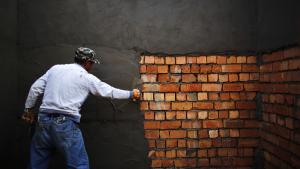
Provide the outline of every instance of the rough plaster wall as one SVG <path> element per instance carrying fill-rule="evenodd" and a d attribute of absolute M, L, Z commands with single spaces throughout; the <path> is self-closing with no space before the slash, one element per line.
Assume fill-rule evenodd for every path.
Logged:
<path fill-rule="evenodd" d="M 290 45 L 300 44 L 300 14 L 299 10 L 300 6 L 300 1 L 296 0 L 259 0 L 258 3 L 258 43 L 257 41 L 258 50 L 263 51 L 272 50 Z"/>
<path fill-rule="evenodd" d="M 14 0 L 7 1 L 1 2 L 0 11 L 0 18 L 1 22 L 0 31 L 0 45 L 1 57 L 0 66 L 1 76 L 0 91 L 1 95 L 0 99 L 1 107 L 0 112 L 1 116 L 0 121 L 0 132 L 1 136 L 0 143 L 0 152 L 2 152 L 0 156 L 1 165 L 5 166 L 9 160 L 13 155 L 11 150 L 14 144 L 12 144 L 15 140 L 15 128 L 17 113 L 17 82 L 18 72 L 16 68 L 17 66 L 17 31 L 16 27 L 17 23 L 17 2 L 18 1 Z"/>

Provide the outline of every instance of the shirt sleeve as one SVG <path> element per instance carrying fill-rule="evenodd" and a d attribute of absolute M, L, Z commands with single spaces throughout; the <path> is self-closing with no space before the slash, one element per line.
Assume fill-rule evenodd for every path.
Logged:
<path fill-rule="evenodd" d="M 40 95 L 43 94 L 46 86 L 47 81 L 49 74 L 49 69 L 45 74 L 36 80 L 32 85 L 29 91 L 25 104 L 25 108 L 32 108 L 34 107 L 37 100 Z"/>
<path fill-rule="evenodd" d="M 114 99 L 126 99 L 130 98 L 131 95 L 131 91 L 119 89 L 113 87 L 106 83 L 101 81 L 101 80 L 94 76 L 90 74 L 89 77 L 89 89 L 92 94 L 98 96 L 106 97 Z"/>

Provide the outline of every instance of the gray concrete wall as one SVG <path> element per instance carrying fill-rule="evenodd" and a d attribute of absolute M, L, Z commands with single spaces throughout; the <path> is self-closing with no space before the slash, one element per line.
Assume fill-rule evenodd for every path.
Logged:
<path fill-rule="evenodd" d="M 16 139 L 15 138 L 15 128 L 17 120 L 18 108 L 17 110 L 18 94 L 18 88 L 17 83 L 18 79 L 17 48 L 17 0 L 11 0 L 7 1 L 1 2 L 0 9 L 0 18 L 1 22 L 0 31 L 0 43 L 1 59 L 0 64 L 1 78 L 0 91 L 1 95 L 0 99 L 1 107 L 0 112 L 1 116 L 0 121 L 0 132 L 1 136 L 0 143 L 0 152 L 3 152 L 0 154 L 1 164 L 3 166 L 8 166 L 10 159 L 14 155 L 11 150 L 13 149 L 13 143 Z"/>

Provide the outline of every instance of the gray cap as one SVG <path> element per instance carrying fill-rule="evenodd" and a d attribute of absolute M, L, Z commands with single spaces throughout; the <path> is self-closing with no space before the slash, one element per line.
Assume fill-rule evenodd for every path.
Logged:
<path fill-rule="evenodd" d="M 88 60 L 98 64 L 101 62 L 96 58 L 96 54 L 92 49 L 84 47 L 79 47 L 75 52 L 75 58 L 77 58 L 83 60 Z"/>

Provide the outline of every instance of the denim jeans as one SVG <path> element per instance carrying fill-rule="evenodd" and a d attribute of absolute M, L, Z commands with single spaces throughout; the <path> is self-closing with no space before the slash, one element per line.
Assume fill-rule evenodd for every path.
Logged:
<path fill-rule="evenodd" d="M 36 129 L 34 135 L 32 139 L 30 150 L 30 156 L 29 169 L 47 169 L 49 160 L 52 150 L 58 150 L 64 157 L 66 161 L 66 169 L 89 169 L 89 163 L 87 154 L 85 148 L 83 139 L 82 134 L 75 122 L 71 120 L 68 116 L 62 115 L 55 115 L 39 113 L 38 117 L 38 121 Z"/>

